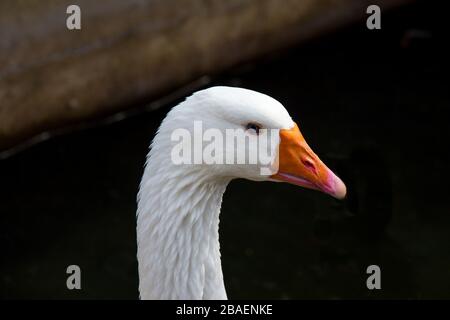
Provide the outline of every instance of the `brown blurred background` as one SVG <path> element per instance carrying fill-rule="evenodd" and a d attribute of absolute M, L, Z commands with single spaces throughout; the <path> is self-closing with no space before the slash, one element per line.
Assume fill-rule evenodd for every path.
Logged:
<path fill-rule="evenodd" d="M 374 1 L 363 0 L 226 0 L 169 0 L 165 1 L 145 0 L 106 0 L 96 1 L 80 0 L 75 3 L 80 6 L 82 15 L 82 30 L 69 31 L 66 27 L 66 8 L 74 1 L 64 0 L 29 0 L 25 1 L 3 0 L 0 5 L 0 150 L 9 148 L 37 134 L 50 129 L 56 129 L 88 119 L 111 114 L 168 93 L 172 90 L 206 75 L 215 75 L 228 68 L 336 29 L 367 17 L 366 7 Z M 409 1 L 405 0 L 376 1 L 385 11 Z"/>

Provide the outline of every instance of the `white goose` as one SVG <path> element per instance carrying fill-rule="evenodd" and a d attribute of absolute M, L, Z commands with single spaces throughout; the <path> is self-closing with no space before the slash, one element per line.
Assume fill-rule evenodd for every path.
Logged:
<path fill-rule="evenodd" d="M 236 177 L 259 181 L 283 181 L 309 188 L 320 190 L 338 198 L 345 198 L 346 188 L 342 181 L 325 166 L 309 147 L 284 107 L 276 100 L 266 95 L 246 89 L 229 87 L 212 87 L 195 93 L 170 111 L 162 123 L 151 145 L 138 196 L 137 229 L 140 299 L 227 299 L 221 267 L 218 226 L 222 196 L 229 182 Z M 242 129 L 244 135 L 259 135 L 259 128 L 275 129 L 276 134 L 274 154 L 271 164 L 272 175 L 261 175 L 261 162 L 253 165 L 193 164 L 174 164 L 171 155 L 174 145 L 171 136 L 175 129 L 184 128 L 194 135 L 194 121 L 202 121 L 203 129 L 215 128 L 223 132 L 227 129 Z M 247 147 L 238 141 L 233 150 L 224 144 L 222 153 L 235 152 Z"/>

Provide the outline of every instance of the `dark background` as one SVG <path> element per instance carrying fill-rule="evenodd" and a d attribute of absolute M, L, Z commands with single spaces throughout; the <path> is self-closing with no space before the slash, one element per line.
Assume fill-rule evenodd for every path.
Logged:
<path fill-rule="evenodd" d="M 232 182 L 224 196 L 220 229 L 223 271 L 229 298 L 319 298 L 332 299 L 355 298 L 410 298 L 415 299 L 450 298 L 450 208 L 448 204 L 449 180 L 449 138 L 448 111 L 450 99 L 448 88 L 449 67 L 446 9 L 424 0 L 382 15 L 382 30 L 369 31 L 365 26 L 365 20 L 305 44 L 236 68 L 212 79 L 207 85 L 228 85 L 245 87 L 266 93 L 282 102 L 299 125 L 309 144 L 349 185 L 349 198 L 344 204 L 322 194 L 285 184 L 261 183 L 239 180 Z M 158 110 L 132 113 L 124 120 L 112 123 L 100 121 L 93 127 L 57 136 L 0 161 L 0 243 L 1 248 L 0 295 L 4 298 L 138 298 L 135 226 L 136 194 L 149 144 L 159 124 L 169 109 L 180 100 L 175 98 Z M 82 291 L 69 291 L 66 287 L 66 266 L 78 264 L 82 271 Z M 372 264 L 380 265 L 382 290 L 369 291 L 366 287 L 366 267 Z"/>

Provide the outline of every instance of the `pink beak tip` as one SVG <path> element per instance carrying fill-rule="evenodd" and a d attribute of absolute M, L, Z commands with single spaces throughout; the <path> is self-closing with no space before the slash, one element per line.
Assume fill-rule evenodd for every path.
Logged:
<path fill-rule="evenodd" d="M 346 185 L 343 182 L 343 181 L 330 170 L 329 173 L 329 181 L 331 186 L 332 186 L 330 191 L 329 194 L 336 198 L 341 200 L 345 198 L 347 193 Z"/>

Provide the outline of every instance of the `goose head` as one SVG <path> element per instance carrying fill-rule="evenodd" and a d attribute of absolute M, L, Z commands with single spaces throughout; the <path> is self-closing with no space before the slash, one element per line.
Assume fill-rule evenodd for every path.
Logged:
<path fill-rule="evenodd" d="M 346 194 L 345 184 L 326 166 L 307 144 L 298 126 L 281 103 L 269 96 L 255 91 L 241 88 L 220 86 L 198 91 L 170 111 L 160 127 L 158 136 L 166 136 L 165 144 L 169 143 L 171 148 L 171 161 L 187 172 L 194 171 L 206 179 L 225 179 L 242 178 L 258 181 L 266 181 L 285 182 L 306 188 L 318 190 L 342 200 Z"/>
<path fill-rule="evenodd" d="M 319 158 L 307 144 L 298 127 L 281 103 L 266 95 L 246 89 L 227 87 L 213 87 L 195 93 L 169 111 L 152 142 L 138 196 L 137 229 L 140 293 L 142 299 L 227 299 L 221 268 L 218 227 L 220 208 L 223 194 L 229 181 L 236 178 L 244 178 L 249 180 L 286 182 L 307 188 L 319 190 L 340 199 L 345 197 L 346 189 L 344 184 Z"/>

